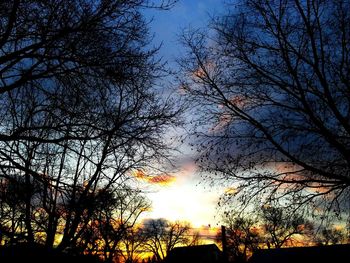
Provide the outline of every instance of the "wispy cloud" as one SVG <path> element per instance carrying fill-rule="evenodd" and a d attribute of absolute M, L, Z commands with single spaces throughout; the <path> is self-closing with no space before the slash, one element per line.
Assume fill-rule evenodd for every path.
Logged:
<path fill-rule="evenodd" d="M 172 175 L 168 174 L 163 174 L 165 175 L 160 175 L 152 177 L 151 176 L 148 180 L 148 183 L 162 185 L 169 185 L 175 182 L 176 181 L 176 177 Z"/>
<path fill-rule="evenodd" d="M 141 170 L 136 170 L 131 174 L 137 179 L 143 181 L 147 183 L 152 184 L 164 186 L 170 185 L 176 181 L 176 177 L 174 175 L 170 174 L 163 174 L 152 176 L 148 175 L 145 171 Z"/>

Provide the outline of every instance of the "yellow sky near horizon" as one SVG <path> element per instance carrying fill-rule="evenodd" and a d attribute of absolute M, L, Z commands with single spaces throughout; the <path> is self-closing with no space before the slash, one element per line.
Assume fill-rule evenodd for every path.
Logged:
<path fill-rule="evenodd" d="M 197 168 L 195 164 L 191 162 L 187 162 L 176 172 L 166 175 L 161 175 L 151 178 L 147 177 L 143 172 L 137 172 L 133 175 L 138 179 L 152 185 L 153 191 L 147 194 L 147 198 L 152 202 L 152 206 L 151 210 L 146 212 L 141 216 L 141 220 L 148 218 L 164 218 L 171 221 L 187 221 L 194 227 L 199 227 L 211 225 L 212 226 L 216 225 L 218 221 L 216 207 L 220 194 L 219 192 L 206 186 L 204 182 L 201 182 L 200 176 L 197 172 Z"/>

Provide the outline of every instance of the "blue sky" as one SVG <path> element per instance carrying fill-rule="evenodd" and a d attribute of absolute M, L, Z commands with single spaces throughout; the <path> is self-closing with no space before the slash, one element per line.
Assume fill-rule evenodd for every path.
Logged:
<path fill-rule="evenodd" d="M 219 218 L 216 208 L 219 197 L 226 190 L 230 190 L 229 185 L 225 186 L 209 187 L 202 181 L 200 173 L 195 164 L 187 157 L 185 157 L 185 165 L 178 167 L 180 172 L 174 172 L 173 176 L 177 178 L 171 184 L 167 185 L 157 186 L 155 191 L 147 195 L 153 204 L 153 210 L 144 216 L 152 218 L 165 218 L 171 220 L 185 220 L 190 221 L 196 227 L 207 225 L 216 226 L 220 218 Z M 154 33 L 153 45 L 157 46 L 161 44 L 160 54 L 164 60 L 168 61 L 170 66 L 176 67 L 175 59 L 183 54 L 184 49 L 179 43 L 179 36 L 184 29 L 189 28 L 205 28 L 210 20 L 210 15 L 219 14 L 225 12 L 225 7 L 224 2 L 234 1 L 232 0 L 179 0 L 175 7 L 168 11 L 149 10 L 145 13 L 147 19 L 154 18 L 150 25 L 150 31 Z M 184 146 L 186 156 L 191 156 L 191 154 Z"/>
<path fill-rule="evenodd" d="M 195 226 L 215 225 L 217 223 L 216 212 L 216 206 L 220 192 L 218 189 L 211 189 L 203 183 L 195 164 L 189 159 L 179 171 L 174 173 L 176 179 L 172 184 L 164 186 L 157 187 L 156 191 L 148 195 L 153 205 L 152 211 L 143 216 L 154 218 L 165 218 L 173 221 L 178 220 L 189 221 Z M 179 0 L 175 7 L 168 11 L 151 10 L 145 13 L 147 19 L 153 19 L 150 25 L 150 31 L 154 33 L 154 38 L 153 43 L 155 46 L 162 45 L 159 55 L 163 57 L 163 60 L 168 61 L 171 67 L 176 67 L 175 58 L 182 55 L 184 49 L 179 43 L 178 38 L 183 29 L 190 28 L 199 28 L 204 27 L 208 24 L 210 15 L 215 13 L 222 12 L 224 6 L 222 0 Z M 185 154 L 189 154 L 184 146 Z"/>
<path fill-rule="evenodd" d="M 174 59 L 181 54 L 183 49 L 178 42 L 179 35 L 182 31 L 182 30 L 190 27 L 194 28 L 205 27 L 209 20 L 210 15 L 223 11 L 224 5 L 222 0 L 179 0 L 171 10 L 164 11 L 154 10 L 149 10 L 145 12 L 147 19 L 154 18 L 150 25 L 151 30 L 155 35 L 153 43 L 157 45 L 162 43 L 162 47 L 159 54 L 172 65 L 174 65 Z"/>

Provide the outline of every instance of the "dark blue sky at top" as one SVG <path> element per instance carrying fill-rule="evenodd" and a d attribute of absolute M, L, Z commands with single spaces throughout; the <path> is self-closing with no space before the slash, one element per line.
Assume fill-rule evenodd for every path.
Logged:
<path fill-rule="evenodd" d="M 157 46 L 163 44 L 159 53 L 163 58 L 165 60 L 169 62 L 171 66 L 175 66 L 174 61 L 183 52 L 183 48 L 179 42 L 179 36 L 184 29 L 191 28 L 205 28 L 210 20 L 210 15 L 222 13 L 224 6 L 224 0 L 179 0 L 173 8 L 167 11 L 151 10 L 145 11 L 146 20 L 153 19 L 150 25 L 150 32 L 154 34 L 153 44 Z"/>
<path fill-rule="evenodd" d="M 144 216 L 151 218 L 166 218 L 170 220 L 182 220 L 189 221 L 198 226 L 211 224 L 215 225 L 215 209 L 218 198 L 217 191 L 210 192 L 206 188 L 205 184 L 198 184 L 201 180 L 199 175 L 196 172 L 196 167 L 192 161 L 192 152 L 187 144 L 182 144 L 179 150 L 183 153 L 177 159 L 177 164 L 179 171 L 175 172 L 176 180 L 173 184 L 167 187 L 161 187 L 154 193 L 148 195 L 153 205 L 152 211 Z M 147 20 L 152 20 L 149 26 L 150 32 L 154 37 L 152 45 L 157 46 L 162 45 L 159 54 L 168 64 L 172 69 L 176 69 L 176 65 L 175 60 L 184 54 L 184 48 L 179 42 L 179 36 L 183 30 L 190 28 L 194 29 L 207 27 L 211 15 L 222 13 L 224 9 L 224 2 L 229 0 L 179 0 L 173 8 L 166 11 L 162 11 L 153 9 L 144 11 Z M 172 79 L 166 78 L 162 84 L 166 84 L 161 88 L 172 86 Z M 176 133 L 180 131 L 171 131 L 170 136 Z"/>

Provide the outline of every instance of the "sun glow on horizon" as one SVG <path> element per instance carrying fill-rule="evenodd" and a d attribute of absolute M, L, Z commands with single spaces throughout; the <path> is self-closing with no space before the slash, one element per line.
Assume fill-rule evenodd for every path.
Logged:
<path fill-rule="evenodd" d="M 146 185 L 152 191 L 146 194 L 148 199 L 149 198 L 152 204 L 151 210 L 142 214 L 140 220 L 147 219 L 152 219 L 163 218 L 172 221 L 184 221 L 188 222 L 195 227 L 199 227 L 211 225 L 214 226 L 217 220 L 216 216 L 216 208 L 220 193 L 207 187 L 202 181 L 201 176 L 197 173 L 198 167 L 192 160 L 185 160 L 180 162 L 178 167 L 175 171 L 171 171 L 167 174 L 153 175 L 148 175 L 147 171 L 140 169 L 132 171 L 132 176 L 139 182 Z M 223 188 L 222 193 L 226 190 Z"/>
<path fill-rule="evenodd" d="M 196 185 L 195 181 L 192 176 L 187 178 L 181 178 L 175 181 L 172 185 L 160 188 L 157 192 L 149 194 L 148 196 L 152 202 L 152 210 L 143 215 L 144 218 L 164 218 L 173 221 L 177 221 L 177 220 L 190 222 L 193 226 L 200 227 L 204 225 L 215 225 L 215 212 L 218 195 L 212 191 L 207 191 L 202 185 Z"/>

